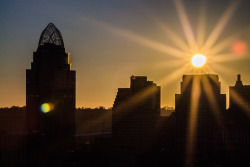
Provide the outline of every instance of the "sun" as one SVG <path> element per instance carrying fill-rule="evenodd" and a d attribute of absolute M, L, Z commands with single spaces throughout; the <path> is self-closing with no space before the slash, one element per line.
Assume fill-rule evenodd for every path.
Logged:
<path fill-rule="evenodd" d="M 204 55 L 200 54 L 197 54 L 193 56 L 192 59 L 192 65 L 198 68 L 203 66 L 206 62 L 206 57 Z"/>

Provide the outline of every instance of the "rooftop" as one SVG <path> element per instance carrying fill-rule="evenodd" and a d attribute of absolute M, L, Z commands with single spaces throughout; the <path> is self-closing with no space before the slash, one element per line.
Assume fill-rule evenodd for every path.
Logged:
<path fill-rule="evenodd" d="M 45 44 L 46 43 L 51 43 L 61 47 L 64 48 L 64 44 L 62 36 L 60 32 L 55 26 L 53 23 L 49 23 L 47 26 L 42 32 L 40 36 L 38 47 Z"/>

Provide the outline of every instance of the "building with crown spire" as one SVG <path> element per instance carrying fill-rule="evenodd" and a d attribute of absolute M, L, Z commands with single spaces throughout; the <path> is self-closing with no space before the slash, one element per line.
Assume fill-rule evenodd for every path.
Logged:
<path fill-rule="evenodd" d="M 245 164 L 250 164 L 249 156 L 250 152 L 250 124 L 249 120 L 250 102 L 250 85 L 244 85 L 241 79 L 241 75 L 238 73 L 236 82 L 234 86 L 229 86 L 229 108 L 225 114 L 225 121 L 227 125 L 223 132 L 223 144 L 225 148 L 225 157 L 230 160 L 228 164 L 232 166 L 237 166 L 239 161 Z"/>
<path fill-rule="evenodd" d="M 75 86 L 76 75 L 75 71 L 71 70 L 70 55 L 65 52 L 64 44 L 62 36 L 60 32 L 53 23 L 49 23 L 47 27 L 42 32 L 39 41 L 37 51 L 33 53 L 33 61 L 31 64 L 31 69 L 26 69 L 26 95 L 27 117 L 27 125 L 28 131 L 32 139 L 31 142 L 38 147 L 45 148 L 39 150 L 46 150 L 47 147 L 51 149 L 54 148 L 61 150 L 72 149 L 74 144 L 75 128 Z"/>
<path fill-rule="evenodd" d="M 231 86 L 229 87 L 230 105 L 230 109 L 237 110 L 241 110 L 250 111 L 250 85 L 243 85 L 242 81 L 241 80 L 241 75 L 238 74 L 237 76 L 237 80 L 235 84 L 235 86 Z"/>

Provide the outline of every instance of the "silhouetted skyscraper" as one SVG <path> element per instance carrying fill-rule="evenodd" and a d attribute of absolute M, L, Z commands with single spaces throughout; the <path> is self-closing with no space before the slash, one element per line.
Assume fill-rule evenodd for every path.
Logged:
<path fill-rule="evenodd" d="M 130 88 L 119 88 L 117 94 L 113 107 L 112 122 L 112 133 L 114 145 L 118 147 L 126 154 L 134 154 L 141 153 L 149 151 L 154 143 L 155 131 L 155 124 L 157 119 L 160 115 L 160 87 L 151 81 L 147 81 L 147 77 L 143 76 L 131 76 L 131 83 Z"/>
<path fill-rule="evenodd" d="M 246 112 L 249 111 L 250 111 L 250 85 L 243 85 L 242 80 L 241 82 L 241 77 L 239 74 L 237 77 L 237 82 L 236 80 L 235 86 L 231 86 L 229 87 L 230 105 L 230 109 L 234 110 L 238 110 L 238 112 L 245 110 Z"/>
<path fill-rule="evenodd" d="M 33 53 L 33 61 L 31 64 L 31 69 L 27 69 L 26 74 L 26 95 L 27 117 L 27 125 L 30 134 L 36 136 L 42 147 L 46 147 L 50 144 L 57 148 L 64 149 L 72 148 L 75 132 L 75 71 L 71 71 L 70 55 L 65 52 L 64 44 L 62 36 L 59 30 L 55 27 L 53 23 L 49 23 L 47 27 L 42 31 L 39 41 L 37 51 Z M 39 141 L 43 139 L 43 142 Z"/>
<path fill-rule="evenodd" d="M 239 76 L 238 74 L 237 82 L 236 80 L 235 86 L 230 86 L 229 89 L 229 96 L 230 106 L 228 110 L 225 115 L 226 117 L 227 128 L 223 134 L 223 140 L 227 154 L 234 157 L 235 158 L 230 161 L 232 162 L 236 164 L 237 164 L 237 162 L 243 161 L 249 164 L 250 162 L 248 155 L 250 154 L 250 124 L 249 120 L 250 116 L 249 112 L 250 110 L 250 85 L 243 85 L 240 74 Z"/>
<path fill-rule="evenodd" d="M 182 79 L 181 86 L 181 94 L 176 94 L 175 99 L 176 125 L 176 136 L 177 150 L 185 150 L 183 152 L 188 160 L 190 160 L 190 156 L 195 154 L 204 155 L 202 154 L 208 155 L 201 158 L 202 160 L 212 158 L 212 155 L 218 147 L 221 141 L 220 134 L 221 134 L 220 129 L 222 125 L 222 115 L 226 108 L 226 95 L 220 93 L 220 84 L 218 75 L 208 74 L 202 75 L 184 75 Z M 211 162 L 211 159 L 207 161 Z"/>

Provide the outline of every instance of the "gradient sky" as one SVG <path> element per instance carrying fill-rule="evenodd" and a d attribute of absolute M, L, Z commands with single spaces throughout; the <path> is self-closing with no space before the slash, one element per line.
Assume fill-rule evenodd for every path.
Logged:
<path fill-rule="evenodd" d="M 238 72 L 242 75 L 243 84 L 250 84 L 250 56 L 248 48 L 250 41 L 250 0 L 87 0 L 70 1 L 62 0 L 55 1 L 47 0 L 38 1 L 12 0 L 1 0 L 0 7 L 0 107 L 24 106 L 26 102 L 26 69 L 29 69 L 33 58 L 33 53 L 37 48 L 39 38 L 43 29 L 52 21 L 61 32 L 64 40 L 66 52 L 71 54 L 72 69 L 76 71 L 76 107 L 96 107 L 101 106 L 112 107 L 118 88 L 130 87 L 130 75 L 145 75 L 150 80 L 161 86 L 161 106 L 174 106 L 174 95 L 180 92 L 180 84 L 183 74 L 191 74 L 210 73 L 219 75 L 221 83 L 222 93 L 228 94 L 228 86 L 234 86 Z M 191 66 L 191 58 L 193 54 L 206 52 L 207 64 L 199 70 Z"/>

